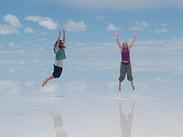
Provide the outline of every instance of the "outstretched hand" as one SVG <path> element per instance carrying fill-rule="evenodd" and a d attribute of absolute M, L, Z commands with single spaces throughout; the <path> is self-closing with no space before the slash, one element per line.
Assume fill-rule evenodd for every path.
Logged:
<path fill-rule="evenodd" d="M 136 34 L 134 38 L 135 41 L 139 39 L 139 38 Z"/>
<path fill-rule="evenodd" d="M 117 32 L 115 34 L 117 38 L 119 36 L 119 32 Z"/>

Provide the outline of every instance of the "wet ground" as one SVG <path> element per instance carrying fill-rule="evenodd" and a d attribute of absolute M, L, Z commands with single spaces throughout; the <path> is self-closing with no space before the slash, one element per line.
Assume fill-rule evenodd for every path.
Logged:
<path fill-rule="evenodd" d="M 149 137 L 182 137 L 183 133 L 182 128 L 183 122 L 182 99 L 178 97 L 158 96 L 147 96 L 140 93 L 133 93 L 130 91 L 127 93 L 120 93 L 117 91 L 95 93 L 89 92 L 68 92 L 64 91 L 56 92 L 48 92 L 41 89 L 39 92 L 28 92 L 23 95 L 10 93 L 1 95 L 0 100 L 0 122 L 1 120 L 0 129 L 0 136 L 5 137 L 78 137 Z M 47 87 L 53 86 L 52 84 Z"/>

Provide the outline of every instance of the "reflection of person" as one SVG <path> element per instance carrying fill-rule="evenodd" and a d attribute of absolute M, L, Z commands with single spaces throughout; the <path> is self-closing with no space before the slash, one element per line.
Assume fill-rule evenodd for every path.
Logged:
<path fill-rule="evenodd" d="M 137 39 L 137 37 L 135 37 L 131 44 L 127 45 L 129 44 L 127 42 L 123 42 L 122 45 L 119 41 L 119 33 L 116 33 L 116 39 L 119 49 L 120 47 L 121 53 L 121 61 L 120 70 L 119 85 L 119 90 L 121 90 L 121 85 L 122 81 L 126 78 L 125 77 L 127 73 L 127 78 L 131 83 L 132 89 L 135 90 L 135 88 L 133 82 L 132 71 L 130 57 L 130 50 L 133 46 L 135 42 Z"/>
<path fill-rule="evenodd" d="M 65 131 L 64 130 L 63 122 L 62 117 L 60 114 L 51 112 L 48 112 L 48 115 L 52 117 L 54 121 L 56 133 L 56 137 L 67 137 L 67 135 Z"/>
<path fill-rule="evenodd" d="M 42 87 L 46 85 L 48 81 L 56 78 L 59 78 L 61 74 L 63 69 L 63 63 L 65 58 L 66 60 L 65 49 L 64 51 L 65 46 L 65 44 L 64 46 L 66 40 L 65 39 L 65 32 L 63 29 L 63 40 L 60 40 L 61 31 L 59 31 L 59 35 L 58 39 L 55 43 L 54 48 L 55 57 L 55 61 L 53 65 L 54 67 L 54 71 L 51 76 L 50 76 L 43 81 Z"/>
<path fill-rule="evenodd" d="M 122 137 L 131 137 L 132 124 L 133 120 L 134 107 L 134 103 L 133 105 L 130 112 L 127 114 L 127 117 L 123 111 L 122 105 L 120 101 L 119 107 L 120 115 L 120 119 L 121 133 Z"/>

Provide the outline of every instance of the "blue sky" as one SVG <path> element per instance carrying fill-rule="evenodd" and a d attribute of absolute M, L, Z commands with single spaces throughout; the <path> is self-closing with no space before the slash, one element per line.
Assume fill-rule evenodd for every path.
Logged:
<path fill-rule="evenodd" d="M 168 80 L 172 81 L 172 77 L 178 77 L 177 81 L 179 81 L 181 76 L 182 66 L 181 62 L 182 58 L 182 52 L 183 36 L 182 38 L 183 27 L 182 10 L 181 1 L 175 1 L 171 0 L 167 1 L 162 0 L 157 2 L 140 0 L 122 1 L 117 0 L 113 1 L 107 0 L 91 1 L 55 0 L 54 1 L 48 0 L 18 0 L 8 1 L 2 0 L 0 6 L 0 23 L 1 65 L 1 73 L 8 68 L 12 77 L 7 77 L 6 73 L 2 73 L 2 79 L 8 80 L 20 78 L 18 80 L 39 80 L 52 70 L 52 64 L 54 57 L 52 50 L 53 44 L 56 38 L 59 29 L 65 29 L 67 33 L 67 58 L 65 71 L 67 72 L 65 78 L 69 81 L 73 73 L 84 81 L 87 80 L 90 82 L 90 80 L 105 81 L 107 77 L 112 81 L 116 80 L 118 76 L 120 58 L 115 39 L 115 32 L 119 30 L 121 39 L 130 42 L 134 35 L 138 35 L 139 40 L 132 51 L 132 57 L 134 68 L 134 75 L 137 75 L 137 78 L 142 81 L 146 79 L 151 82 L 149 71 L 152 76 L 165 77 L 161 73 L 168 67 L 167 71 L 165 75 Z M 169 65 L 169 60 L 172 60 L 172 65 Z M 18 75 L 23 73 L 25 77 Z M 173 74 L 175 70 L 178 74 Z M 155 61 L 158 65 L 154 65 Z M 139 77 L 143 74 L 144 77 Z M 105 75 L 107 73 L 112 75 Z M 14 66 L 12 69 L 10 66 Z"/>
<path fill-rule="evenodd" d="M 19 42 L 29 39 L 39 42 L 44 38 L 54 40 L 56 33 L 58 29 L 63 28 L 69 31 L 69 41 L 78 42 L 113 42 L 114 31 L 120 31 L 124 39 L 128 39 L 137 34 L 143 40 L 151 39 L 154 40 L 159 39 L 163 39 L 175 37 L 181 37 L 182 33 L 182 26 L 183 22 L 182 18 L 182 7 L 178 5 L 180 4 L 170 0 L 167 2 L 161 1 L 152 5 L 153 1 L 144 2 L 143 0 L 139 1 L 140 2 L 134 0 L 130 1 L 126 1 L 122 2 L 117 0 L 113 2 L 106 0 L 95 1 L 91 2 L 83 1 L 61 1 L 57 0 L 53 1 L 49 0 L 38 0 L 40 1 L 33 0 L 17 1 L 19 0 L 8 1 L 2 0 L 0 10 L 0 21 L 1 29 L 0 33 L 4 41 L 10 38 L 15 39 Z M 8 29 L 15 29 L 14 31 L 8 32 L 3 32 L 3 28 L 7 23 L 4 18 L 8 15 L 12 15 L 13 19 L 11 20 L 17 19 L 18 26 L 12 27 Z M 47 24 L 46 22 L 46 18 L 49 18 Z M 135 3 L 130 5 L 130 2 Z"/>

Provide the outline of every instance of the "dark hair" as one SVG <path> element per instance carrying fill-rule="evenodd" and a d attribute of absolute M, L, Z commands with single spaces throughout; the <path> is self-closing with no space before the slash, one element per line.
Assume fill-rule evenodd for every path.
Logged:
<path fill-rule="evenodd" d="M 54 45 L 55 47 L 58 41 L 59 41 L 59 48 L 65 48 L 64 43 L 62 40 L 57 40 Z"/>
<path fill-rule="evenodd" d="M 54 45 L 54 49 L 53 49 L 55 53 L 55 48 L 58 41 L 59 43 L 59 48 L 65 48 L 64 43 L 62 40 L 57 40 Z"/>
<path fill-rule="evenodd" d="M 123 42 L 122 45 L 128 45 L 128 43 L 127 42 Z"/>

